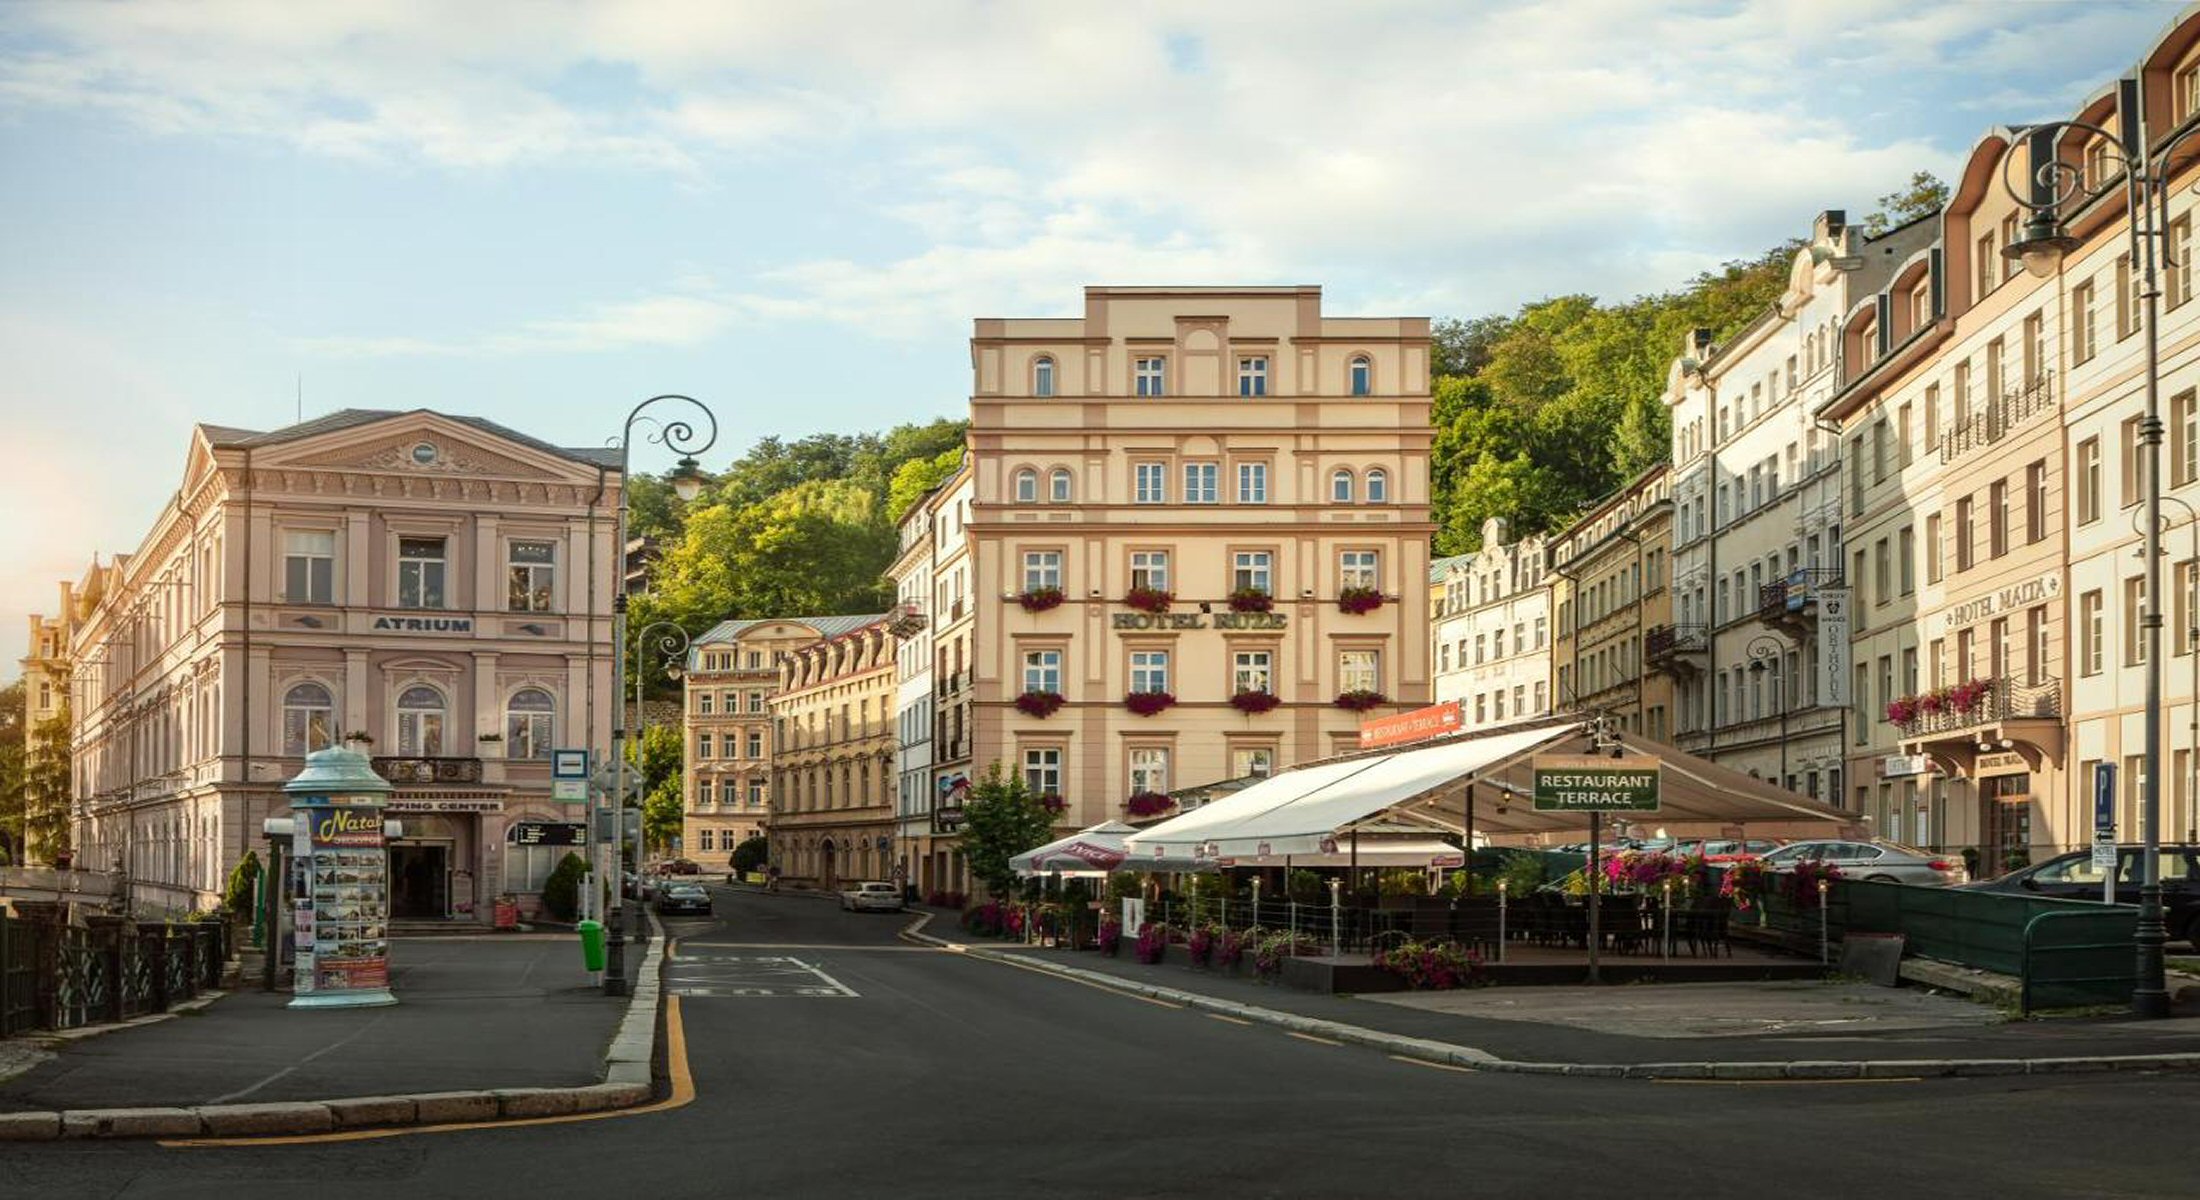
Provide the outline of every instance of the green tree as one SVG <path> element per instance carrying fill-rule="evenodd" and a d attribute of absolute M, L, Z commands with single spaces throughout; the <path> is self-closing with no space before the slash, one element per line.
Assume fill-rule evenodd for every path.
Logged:
<path fill-rule="evenodd" d="M 20 679 L 0 689 L 0 866 L 22 863 L 28 815 L 26 765 L 25 724 L 27 706 L 25 683 Z"/>
<path fill-rule="evenodd" d="M 54 716 L 36 724 L 24 766 L 25 845 L 26 857 L 35 856 L 38 861 L 50 863 L 72 851 L 72 832 L 70 820 L 71 751 L 71 723 L 67 703 L 63 704 Z"/>
<path fill-rule="evenodd" d="M 683 789 L 680 776 L 676 774 L 667 778 L 646 792 L 642 804 L 642 818 L 643 840 L 646 847 L 661 851 L 669 848 L 674 837 L 679 835 L 683 827 L 684 807 Z"/>
<path fill-rule="evenodd" d="M 973 787 L 964 805 L 963 852 L 972 875 L 995 896 L 1008 896 L 1017 879 L 1009 864 L 1014 856 L 1047 843 L 1053 832 L 1053 813 L 1034 795 L 1020 775 L 1005 771 L 998 760 L 991 763 Z"/>
<path fill-rule="evenodd" d="M 888 486 L 886 512 L 889 520 L 898 523 L 917 502 L 959 470 L 964 451 L 961 446 L 954 446 L 931 458 L 912 458 L 905 461 L 896 470 Z"/>
<path fill-rule="evenodd" d="M 769 860 L 768 839 L 761 836 L 746 838 L 735 848 L 730 857 L 730 865 L 736 871 L 745 873 L 761 869 Z"/>
<path fill-rule="evenodd" d="M 1860 226 L 1868 237 L 1876 237 L 1918 218 L 1939 212 L 1946 204 L 1949 194 L 1948 184 L 1929 171 L 1914 172 L 1906 186 L 1880 197 L 1877 210 L 1867 216 Z"/>

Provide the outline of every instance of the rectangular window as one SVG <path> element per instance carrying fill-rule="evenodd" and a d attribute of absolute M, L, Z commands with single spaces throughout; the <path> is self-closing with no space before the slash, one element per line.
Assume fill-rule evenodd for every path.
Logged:
<path fill-rule="evenodd" d="M 1377 552 L 1372 550 L 1349 550 L 1340 553 L 1340 587 L 1373 589 L 1378 587 L 1378 565 Z"/>
<path fill-rule="evenodd" d="M 1249 356 L 1238 359 L 1238 394 L 1242 397 L 1255 397 L 1266 396 L 1268 389 L 1268 359 L 1264 356 Z"/>
<path fill-rule="evenodd" d="M 1272 652 L 1264 650 L 1251 651 L 1237 651 L 1233 653 L 1233 672 L 1232 681 L 1234 693 L 1272 691 Z"/>
<path fill-rule="evenodd" d="M 1250 747 L 1232 750 L 1232 778 L 1267 777 L 1274 771 L 1274 749 L 1267 747 Z"/>
<path fill-rule="evenodd" d="M 1058 551 L 1028 551 L 1023 554 L 1023 588 L 1026 593 L 1046 588 L 1060 589 L 1062 585 L 1062 553 Z"/>
<path fill-rule="evenodd" d="M 515 540 L 508 545 L 508 609 L 517 612 L 552 612 L 555 583 L 555 544 L 549 541 L 537 540 Z"/>
<path fill-rule="evenodd" d="M 1943 576 L 1943 556 L 1941 535 L 1942 523 L 1940 513 L 1929 514 L 1926 521 L 1926 545 L 1927 579 L 1929 583 L 1939 583 Z"/>
<path fill-rule="evenodd" d="M 1999 246 L 2005 249 L 2018 239 L 2018 220 L 2015 212 L 2003 216 L 2000 223 Z M 2014 278 L 2020 269 L 2018 261 L 2005 255 L 2001 255 L 2000 279 L 2004 281 Z"/>
<path fill-rule="evenodd" d="M 1896 433 L 1896 450 L 1898 466 L 1905 468 L 1912 464 L 1913 458 L 1912 436 L 1913 430 L 1913 408 L 1911 404 L 1905 403 L 1898 408 L 1895 427 Z"/>
<path fill-rule="evenodd" d="M 294 530 L 285 532 L 285 600 L 290 603 L 317 604 L 333 604 L 333 573 L 335 534 L 331 531 Z"/>
<path fill-rule="evenodd" d="M 2043 379 L 2048 366 L 2048 353 L 2045 337 L 2044 316 L 2039 312 L 2035 312 L 2024 319 L 2022 328 L 2023 338 L 2023 378 L 2025 387 L 2030 388 L 2037 386 Z"/>
<path fill-rule="evenodd" d="M 2200 618 L 2200 573 L 2195 572 L 2200 566 L 2190 559 L 2176 566 L 2172 584 L 2175 606 L 2174 623 L 2167 627 L 2165 635 L 2174 656 L 2182 656 L 2194 651 L 2196 633 L 2195 620 Z"/>
<path fill-rule="evenodd" d="M 2147 647 L 2141 623 L 2141 616 L 2145 606 L 2145 577 L 2134 576 L 2125 580 L 2123 590 L 2123 619 L 2124 665 L 2136 666 L 2145 663 Z"/>
<path fill-rule="evenodd" d="M 1265 504 L 1268 498 L 1267 465 L 1263 463 L 1240 463 L 1237 467 L 1237 502 L 1241 504 Z"/>
<path fill-rule="evenodd" d="M 2049 613 L 2045 606 L 2035 606 L 2027 611 L 2027 684 L 2038 687 L 2047 681 L 2050 649 L 2047 618 Z"/>
<path fill-rule="evenodd" d="M 1142 504 L 1161 504 L 1167 502 L 1167 464 L 1156 462 L 1141 462 L 1134 465 L 1134 502 Z"/>
<path fill-rule="evenodd" d="M 2116 326 L 2119 341 L 2137 331 L 2142 309 L 2141 278 L 2133 269 L 2131 256 L 2127 254 L 2118 257 L 2116 269 Z"/>
<path fill-rule="evenodd" d="M 2121 453 L 2120 497 L 2122 506 L 2127 508 L 2138 504 L 2143 494 L 2143 471 L 2145 460 L 2142 446 L 2139 439 L 2139 427 L 2142 417 L 2135 416 L 2121 423 L 2119 430 Z"/>
<path fill-rule="evenodd" d="M 1027 788 L 1037 796 L 1060 796 L 1062 786 L 1062 749 L 1049 747 L 1025 749 L 1022 756 L 1024 777 Z"/>
<path fill-rule="evenodd" d="M 764 755 L 763 747 L 764 743 L 763 731 L 759 729 L 750 729 L 746 734 L 745 743 L 746 757 L 752 760 L 761 759 Z"/>
<path fill-rule="evenodd" d="M 713 715 L 715 694 L 708 692 L 701 692 L 696 695 L 697 706 L 696 710 L 699 715 Z"/>
<path fill-rule="evenodd" d="M 1930 687 L 1936 690 L 1946 686 L 1945 651 L 1945 640 L 1935 639 L 1929 644 L 1928 653 Z"/>
<path fill-rule="evenodd" d="M 1185 484 L 1184 493 L 1184 503 L 1209 504 L 1218 502 L 1218 485 L 1219 469 L 1217 463 L 1186 463 L 1184 469 Z"/>
<path fill-rule="evenodd" d="M 695 737 L 695 758 L 699 761 L 714 758 L 714 735 L 708 731 L 699 731 Z"/>
<path fill-rule="evenodd" d="M 1133 551 L 1130 556 L 1130 580 L 1132 588 L 1143 588 L 1166 592 L 1170 587 L 1169 552 L 1164 550 Z"/>
<path fill-rule="evenodd" d="M 400 538 L 397 606 L 407 608 L 440 609 L 445 607 L 445 538 Z"/>
<path fill-rule="evenodd" d="M 2164 267 L 2164 288 L 2166 304 L 2171 309 L 2178 308 L 2193 295 L 2191 256 L 2192 242 L 2192 219 L 2187 215 L 2172 221 L 2169 230 L 2170 253 Z"/>
<path fill-rule="evenodd" d="M 1135 394 L 1142 397 L 1159 397 L 1165 395 L 1165 359 L 1161 357 L 1142 357 L 1134 360 Z"/>
<path fill-rule="evenodd" d="M 2097 350 L 2095 288 L 2090 280 L 2073 288 L 2071 294 L 2071 337 L 2073 362 L 2082 364 L 2093 358 Z"/>
<path fill-rule="evenodd" d="M 761 691 L 750 691 L 748 695 L 747 711 L 752 714 L 763 714 L 766 709 L 765 693 Z"/>
<path fill-rule="evenodd" d="M 1939 418 L 1940 390 L 1937 384 L 1927 385 L 1923 399 L 1923 437 L 1926 448 L 1936 447 L 1939 440 Z"/>
<path fill-rule="evenodd" d="M 2008 509 L 2006 480 L 1995 480 L 1989 486 L 1989 552 L 1991 557 L 1998 558 L 2006 554 L 2009 548 L 2010 515 Z"/>
<path fill-rule="evenodd" d="M 1886 605 L 1892 598 L 1892 564 L 1890 542 L 1885 537 L 1876 540 L 1874 548 L 1874 563 L 1875 569 L 1874 592 L 1875 605 Z"/>
<path fill-rule="evenodd" d="M 1913 527 L 1905 526 L 1898 531 L 1897 562 L 1900 595 L 1909 596 L 1915 593 L 1915 549 Z"/>
<path fill-rule="evenodd" d="M 1273 594 L 1272 579 L 1272 554 L 1266 551 L 1240 551 L 1233 554 L 1233 591 L 1256 591 Z"/>
<path fill-rule="evenodd" d="M 2047 468 L 2044 459 L 2029 464 L 2026 470 L 2026 544 L 2036 543 L 2047 537 Z"/>
<path fill-rule="evenodd" d="M 2093 437 L 2080 442 L 2076 449 L 2077 495 L 2077 522 L 2082 525 L 2100 520 L 2102 503 L 2101 446 L 2098 437 Z"/>
<path fill-rule="evenodd" d="M 1062 687 L 1061 675 L 1062 661 L 1062 651 L 1053 649 L 1025 651 L 1022 656 L 1023 690 L 1027 692 L 1053 693 L 1060 694 Z"/>
<path fill-rule="evenodd" d="M 1129 657 L 1130 675 L 1130 691 L 1140 693 L 1170 691 L 1170 653 L 1165 650 L 1139 650 L 1131 652 Z"/>
<path fill-rule="evenodd" d="M 1977 238 L 1975 267 L 1976 283 L 1975 300 L 1981 300 L 1991 292 L 1999 281 L 1995 233 L 1989 232 Z"/>
<path fill-rule="evenodd" d="M 1965 496 L 1957 501 L 1955 516 L 1955 546 L 1956 570 L 1960 572 L 1970 569 L 1973 564 L 1973 497 Z"/>
<path fill-rule="evenodd" d="M 1381 692 L 1378 650 L 1340 650 L 1338 663 L 1340 692 Z"/>
<path fill-rule="evenodd" d="M 2102 672 L 2105 635 L 2102 593 L 2097 589 L 2081 594 L 2079 608 L 2079 652 L 2082 674 L 2088 676 L 2098 675 Z"/>
<path fill-rule="evenodd" d="M 2182 486 L 2192 483 L 2200 469 L 2200 406 L 2196 406 L 2196 392 L 2189 389 L 2171 397 L 2170 405 L 2169 442 L 2172 486 Z"/>
<path fill-rule="evenodd" d="M 1169 752 L 1166 748 L 1152 747 L 1137 747 L 1130 749 L 1128 757 L 1128 773 L 1129 789 L 1132 794 L 1143 793 L 1167 794 L 1169 787 Z"/>

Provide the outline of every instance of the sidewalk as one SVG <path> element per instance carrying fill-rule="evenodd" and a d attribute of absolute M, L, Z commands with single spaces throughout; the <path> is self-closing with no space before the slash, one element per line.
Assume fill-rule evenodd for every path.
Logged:
<path fill-rule="evenodd" d="M 55 1057 L 0 1083 L 0 1112 L 131 1107 L 183 1107 L 520 1087 L 569 1088 L 599 1083 L 607 1049 L 629 1006 L 586 982 L 577 941 L 566 937 L 398 938 L 390 944 L 391 986 L 401 1003 L 385 1008 L 287 1011 L 288 993 L 262 993 L 250 982 L 196 1013 L 54 1045 Z M 642 944 L 628 943 L 629 978 L 638 975 L 644 957 Z"/>
<path fill-rule="evenodd" d="M 1559 1069 L 1569 1066 L 1620 1068 L 1655 1064 L 1696 1069 L 1721 1064 L 1843 1065 L 1880 1062 L 1928 1068 L 1959 1062 L 2013 1061 L 2013 1070 L 1964 1073 L 2025 1073 L 2025 1060 L 2080 1060 L 2066 1069 L 2106 1069 L 2105 1060 L 2137 1055 L 2193 1055 L 2200 1066 L 2200 1016 L 2141 1022 L 2122 1015 L 2017 1021 L 1976 1002 L 1910 988 L 1890 989 L 1857 982 L 1786 982 L 1494 988 L 1359 996 L 1325 996 L 1198 968 L 1136 962 L 1126 945 L 1121 958 L 969 938 L 935 920 L 914 936 L 935 935 L 981 956 L 1085 973 L 1088 980 L 1133 989 L 1169 989 L 1187 996 L 1276 1014 L 1275 1024 L 1321 1020 L 1375 1035 L 1468 1050 L 1458 1059 Z M 1675 1071 L 1668 1074 L 1712 1074 L 1709 1070 Z"/>

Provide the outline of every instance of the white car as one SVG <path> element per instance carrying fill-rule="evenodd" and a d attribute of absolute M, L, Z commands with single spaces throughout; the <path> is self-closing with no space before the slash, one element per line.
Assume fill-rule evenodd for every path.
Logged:
<path fill-rule="evenodd" d="M 901 911 L 904 906 L 901 889 L 891 882 L 867 881 L 856 884 L 841 892 L 841 905 L 844 911 Z"/>

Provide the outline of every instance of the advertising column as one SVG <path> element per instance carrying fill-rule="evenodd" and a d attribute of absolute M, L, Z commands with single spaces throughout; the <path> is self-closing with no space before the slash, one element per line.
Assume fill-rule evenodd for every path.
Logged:
<path fill-rule="evenodd" d="M 303 878 L 298 904 L 298 950 L 294 996 L 289 1008 L 328 1008 L 389 1005 L 397 1002 L 388 985 L 387 949 L 388 875 L 383 810 L 391 786 L 374 772 L 366 755 L 334 746 L 309 755 L 300 774 L 284 786 L 291 799 L 297 852 Z"/>

